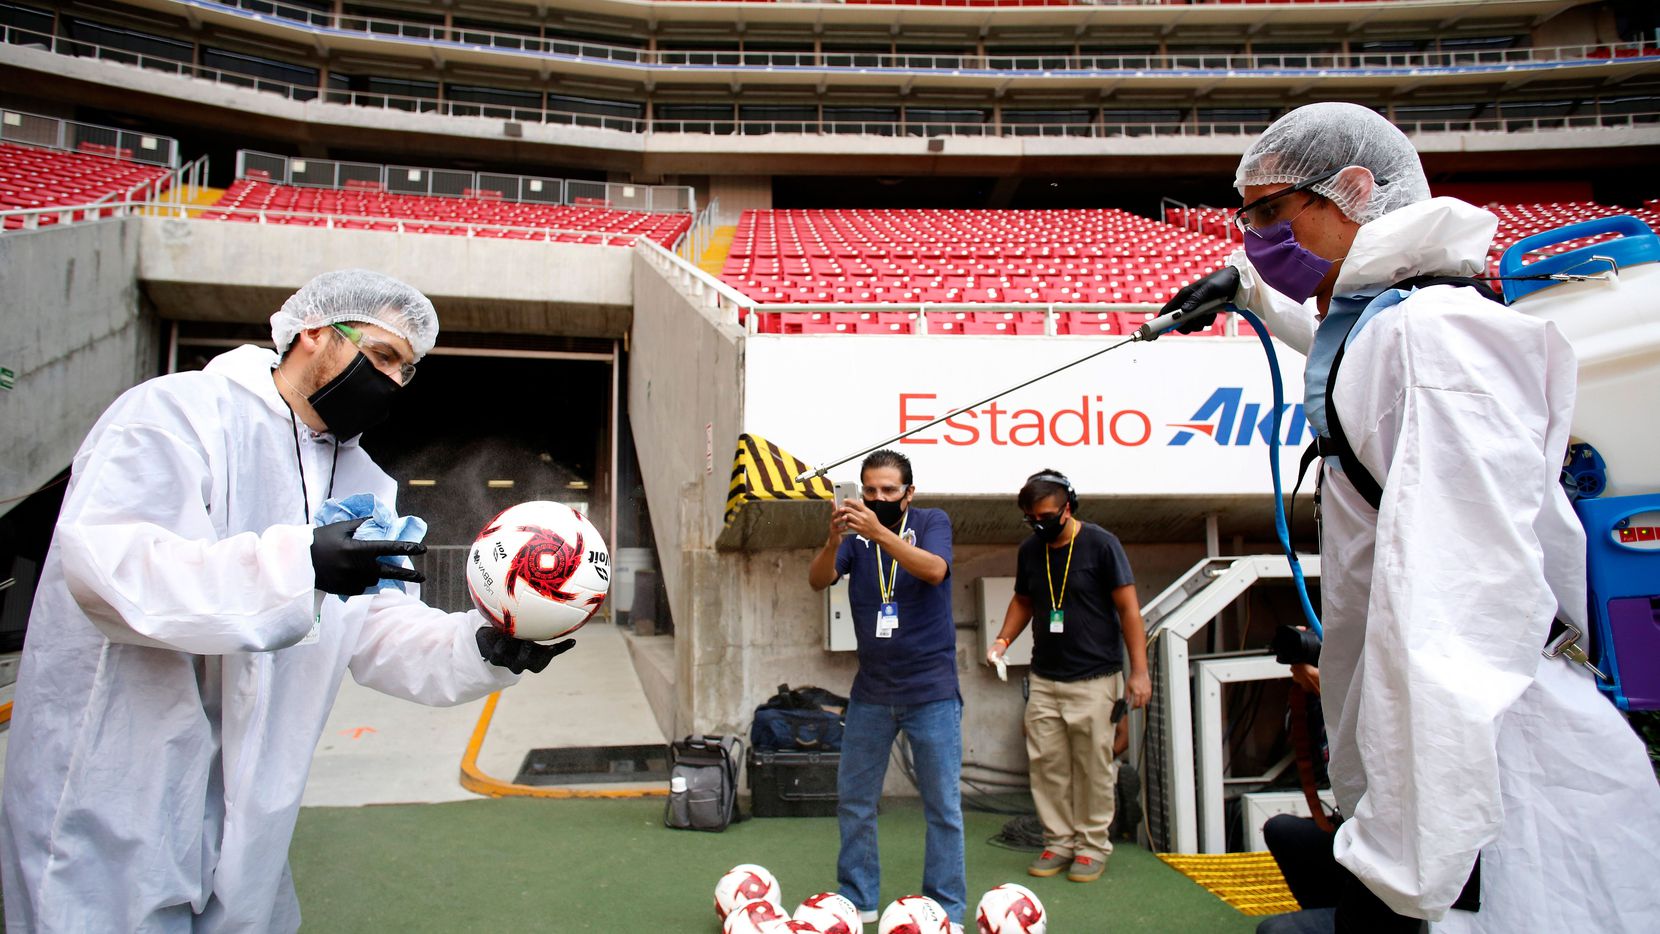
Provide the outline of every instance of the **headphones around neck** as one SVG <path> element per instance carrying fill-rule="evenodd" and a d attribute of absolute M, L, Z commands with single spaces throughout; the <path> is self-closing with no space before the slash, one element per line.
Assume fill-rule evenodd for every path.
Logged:
<path fill-rule="evenodd" d="M 1050 482 L 1064 487 L 1067 499 L 1067 505 L 1075 517 L 1078 511 L 1078 498 L 1071 481 L 1063 474 L 1046 472 L 1031 476 L 1027 482 L 1040 481 Z"/>

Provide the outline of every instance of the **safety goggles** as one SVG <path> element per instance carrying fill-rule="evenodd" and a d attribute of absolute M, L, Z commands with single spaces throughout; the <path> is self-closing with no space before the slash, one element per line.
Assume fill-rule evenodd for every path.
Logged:
<path fill-rule="evenodd" d="M 408 386 L 415 376 L 416 364 L 412 362 L 405 362 L 394 345 L 367 334 L 355 327 L 342 323 L 336 323 L 331 326 L 346 338 L 364 354 L 377 369 L 384 373 L 397 372 L 400 385 Z"/>
<path fill-rule="evenodd" d="M 1259 231 L 1275 222 L 1280 205 L 1279 200 L 1299 192 L 1308 190 L 1313 186 L 1336 176 L 1347 166 L 1340 166 L 1327 172 L 1257 199 L 1237 210 L 1234 215 L 1233 222 L 1242 233 L 1248 230 Z"/>

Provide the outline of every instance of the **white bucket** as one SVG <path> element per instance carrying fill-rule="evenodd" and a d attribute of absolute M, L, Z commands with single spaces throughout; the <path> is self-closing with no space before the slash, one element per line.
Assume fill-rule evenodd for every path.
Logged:
<path fill-rule="evenodd" d="M 1660 248 L 1660 240 L 1636 218 L 1622 216 L 1585 222 L 1525 238 L 1510 248 L 1501 261 L 1501 276 L 1562 272 L 1594 274 L 1618 267 L 1613 279 L 1538 283 L 1505 281 L 1507 295 L 1522 291 L 1509 306 L 1521 313 L 1555 322 L 1574 348 L 1579 364 L 1578 396 L 1572 431 L 1575 439 L 1594 446 L 1608 467 L 1604 497 L 1660 492 L 1660 423 L 1654 414 L 1660 402 Z M 1520 255 L 1547 245 L 1611 231 L 1625 233 L 1625 237 L 1585 247 L 1523 266 Z"/>

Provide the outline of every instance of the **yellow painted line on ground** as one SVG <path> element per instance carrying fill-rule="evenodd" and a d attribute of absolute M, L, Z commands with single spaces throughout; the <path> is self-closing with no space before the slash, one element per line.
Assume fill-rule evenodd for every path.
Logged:
<path fill-rule="evenodd" d="M 1271 854 L 1266 852 L 1221 854 L 1157 854 L 1160 859 L 1246 916 L 1259 916 L 1297 911 L 1300 907 L 1291 894 L 1278 867 Z"/>
<path fill-rule="evenodd" d="M 0 723 L 9 723 L 12 713 L 12 702 L 6 702 L 0 705 Z"/>
<path fill-rule="evenodd" d="M 497 691 L 488 697 L 465 751 L 460 767 L 460 783 L 463 788 L 478 794 L 493 797 L 530 797 L 563 799 L 578 798 L 618 799 L 625 798 L 666 797 L 667 787 L 650 788 L 618 789 L 530 786 L 501 780 L 484 773 L 478 766 L 477 759 L 501 694 Z"/>

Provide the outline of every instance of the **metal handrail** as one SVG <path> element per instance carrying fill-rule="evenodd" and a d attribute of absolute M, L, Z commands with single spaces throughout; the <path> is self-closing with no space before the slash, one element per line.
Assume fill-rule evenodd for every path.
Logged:
<path fill-rule="evenodd" d="M 221 84 L 274 93 L 289 99 L 464 117 L 485 117 L 626 133 L 688 133 L 722 135 L 759 135 L 777 133 L 816 135 L 842 134 L 927 137 L 954 136 L 1063 136 L 1095 138 L 1240 136 L 1258 134 L 1267 128 L 1268 121 L 1188 122 L 1107 121 L 1083 123 L 1003 123 L 942 121 L 923 118 L 894 121 L 784 120 L 743 120 L 732 117 L 668 120 L 649 117 L 616 117 L 551 108 L 527 108 L 375 93 L 328 90 L 223 71 L 6 26 L 0 28 L 0 40 L 10 44 L 38 44 L 57 54 L 75 54 L 64 49 L 90 51 L 95 59 L 108 60 Z M 1624 128 L 1660 123 L 1660 110 L 1634 113 L 1393 121 L 1407 134 L 1438 132 L 1533 132 L 1572 128 Z"/>
<path fill-rule="evenodd" d="M 1406 70 L 1480 68 L 1582 61 L 1619 58 L 1622 51 L 1660 55 L 1653 43 L 1605 43 L 1505 49 L 1462 49 L 1399 53 L 1321 52 L 1254 54 L 1165 52 L 1156 54 L 982 54 L 977 51 L 937 54 L 862 52 L 707 50 L 662 50 L 560 38 L 320 11 L 261 0 L 216 0 L 213 8 L 229 8 L 267 23 L 274 19 L 322 30 L 464 47 L 648 67 L 883 71 L 894 70 L 1097 72 L 1202 70 L 1207 71 Z M 1100 6 L 1100 0 L 1059 5 Z"/>
<path fill-rule="evenodd" d="M 0 141 L 107 158 L 123 158 L 128 161 L 172 169 L 178 166 L 180 156 L 178 140 L 158 134 L 138 132 L 43 115 L 7 108 L 0 115 Z M 83 148 L 88 142 L 115 149 L 117 154 L 127 150 L 127 156 L 114 155 L 94 149 Z"/>
<path fill-rule="evenodd" d="M 496 190 L 502 202 L 554 206 L 601 207 L 657 213 L 691 213 L 690 207 L 695 204 L 695 190 L 689 185 L 652 185 L 465 171 L 446 168 L 362 163 L 286 156 L 244 149 L 237 152 L 235 177 L 273 184 L 348 191 L 352 182 L 370 182 L 387 194 L 445 197 L 470 197 L 469 191 Z M 439 191 L 434 181 L 442 177 L 454 191 Z M 541 197 L 526 197 L 526 190 L 535 190 Z M 669 202 L 662 208 L 659 201 Z"/>
<path fill-rule="evenodd" d="M 405 229 L 412 227 L 441 227 L 465 229 L 469 237 L 477 237 L 479 231 L 530 232 L 539 235 L 533 238 L 510 238 L 535 242 L 571 242 L 555 240 L 562 235 L 631 240 L 631 244 L 589 243 L 576 245 L 625 247 L 649 238 L 645 233 L 521 225 L 489 224 L 454 220 L 420 219 L 230 207 L 189 205 L 169 200 L 134 199 L 0 211 L 0 226 L 9 218 L 24 218 L 22 230 L 42 229 L 38 219 L 50 215 L 58 215 L 55 226 L 127 216 L 137 213 L 153 216 L 188 218 L 192 214 L 220 213 L 252 216 L 261 224 L 269 224 L 272 218 L 290 217 L 322 220 L 324 229 L 359 229 L 344 226 L 348 222 L 391 225 L 392 229 L 378 232 L 417 232 Z"/>

